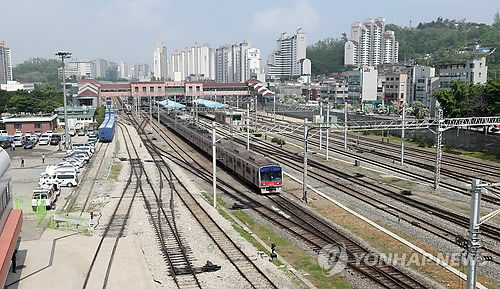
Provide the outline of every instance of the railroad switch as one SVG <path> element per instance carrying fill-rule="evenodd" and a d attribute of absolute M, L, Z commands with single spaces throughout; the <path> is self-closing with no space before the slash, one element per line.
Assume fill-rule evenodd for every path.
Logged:
<path fill-rule="evenodd" d="M 207 262 L 202 268 L 202 272 L 213 272 L 217 271 L 221 269 L 221 266 L 213 264 L 211 261 L 207 261 Z"/>

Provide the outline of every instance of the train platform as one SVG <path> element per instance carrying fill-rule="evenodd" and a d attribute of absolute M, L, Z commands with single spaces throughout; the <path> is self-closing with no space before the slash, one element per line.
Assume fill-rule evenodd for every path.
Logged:
<path fill-rule="evenodd" d="M 87 273 L 100 240 L 100 236 L 86 237 L 77 233 L 46 229 L 39 240 L 25 241 L 20 244 L 17 261 L 18 269 L 16 273 L 10 273 L 7 279 L 6 288 L 83 288 Z M 132 237 L 126 237 L 120 239 L 108 281 L 108 288 L 152 288 L 156 287 L 142 253 Z M 103 264 L 96 262 L 94 272 L 98 272 L 104 279 L 107 269 L 107 263 Z M 103 242 L 102 247 L 106 253 L 113 249 L 114 238 L 109 238 Z M 102 283 L 93 284 L 91 279 L 86 287 L 91 288 L 101 287 Z"/>

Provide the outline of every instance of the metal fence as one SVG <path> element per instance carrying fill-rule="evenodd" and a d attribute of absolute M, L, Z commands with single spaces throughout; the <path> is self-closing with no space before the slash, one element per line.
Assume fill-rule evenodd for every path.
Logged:
<path fill-rule="evenodd" d="M 15 209 L 22 209 L 24 216 L 34 215 L 37 226 L 42 227 L 60 230 L 77 232 L 86 236 L 92 236 L 93 222 L 89 217 L 78 216 L 69 214 L 60 214 L 52 210 L 47 211 L 46 207 L 45 200 L 40 200 L 39 206 L 33 207 L 32 204 L 32 200 L 31 196 L 14 196 L 14 203 Z"/>

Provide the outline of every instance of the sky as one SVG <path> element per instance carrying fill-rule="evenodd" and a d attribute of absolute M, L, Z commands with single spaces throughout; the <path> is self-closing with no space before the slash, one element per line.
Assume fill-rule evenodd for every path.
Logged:
<path fill-rule="evenodd" d="M 431 22 L 438 17 L 482 23 L 491 24 L 500 4 L 498 0 L 467 1 L 445 0 L 421 0 L 417 1 L 397 0 L 375 1 L 363 0 L 351 1 L 315 0 L 255 0 L 249 1 L 227 0 L 197 1 L 154 0 L 0 0 L 1 18 L 0 37 L 11 50 L 14 66 L 32 57 L 55 58 L 54 53 L 60 50 L 72 51 L 74 59 L 92 59 L 101 58 L 115 62 L 126 61 L 130 66 L 141 63 L 151 64 L 156 41 L 163 41 L 169 53 L 199 44 L 209 43 L 212 48 L 245 40 L 251 41 L 252 47 L 260 48 L 262 64 L 266 63 L 267 57 L 275 48 L 281 31 L 293 35 L 298 27 L 303 27 L 307 33 L 308 45 L 329 37 L 338 38 L 345 32 L 350 38 L 350 27 L 353 22 L 370 18 L 385 17 L 387 24 L 396 24 L 400 26 L 415 26 L 422 22 Z"/>

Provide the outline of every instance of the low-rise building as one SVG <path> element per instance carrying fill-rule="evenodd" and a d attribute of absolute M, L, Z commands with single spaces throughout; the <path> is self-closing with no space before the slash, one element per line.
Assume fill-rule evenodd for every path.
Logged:
<path fill-rule="evenodd" d="M 350 71 L 348 73 L 348 96 L 346 101 L 351 103 L 358 104 L 365 102 L 370 102 L 377 101 L 377 71 L 374 67 L 368 66 L 364 66 L 358 70 Z"/>
<path fill-rule="evenodd" d="M 5 84 L 0 84 L 0 89 L 2 90 L 11 91 L 24 90 L 29 91 L 33 91 L 35 88 L 35 84 L 33 83 L 22 83 L 15 81 L 7 81 L 7 83 Z"/>
<path fill-rule="evenodd" d="M 57 127 L 56 122 L 57 114 L 53 114 L 55 115 L 39 117 L 37 116 L 16 117 L 4 118 L 3 120 L 4 124 L 9 136 L 13 136 L 17 131 L 21 131 L 23 134 L 28 131 L 32 132 L 32 133 L 38 130 L 45 132 L 49 130 L 55 130 Z"/>
<path fill-rule="evenodd" d="M 91 107 L 84 106 L 80 107 L 67 107 L 67 114 L 68 118 L 69 128 L 81 129 L 91 127 L 93 127 L 96 122 L 95 117 L 96 107 Z M 65 127 L 64 116 L 64 108 L 62 107 L 56 109 L 55 112 L 57 115 L 57 127 Z"/>
<path fill-rule="evenodd" d="M 445 64 L 440 66 L 439 80 L 440 84 L 440 88 L 449 89 L 452 82 L 455 81 L 460 81 L 468 83 L 474 83 L 485 84 L 487 81 L 487 72 L 486 57 L 481 57 L 458 64 Z"/>

